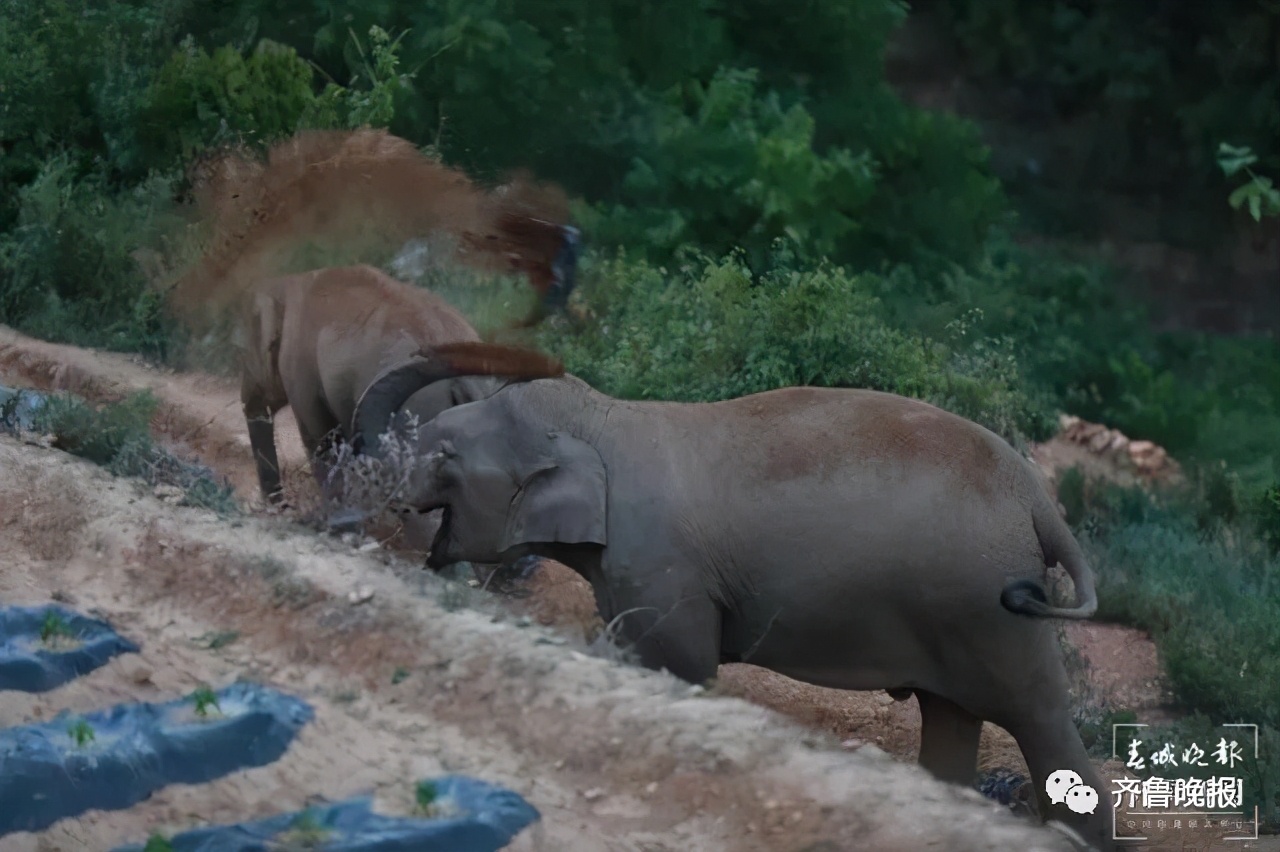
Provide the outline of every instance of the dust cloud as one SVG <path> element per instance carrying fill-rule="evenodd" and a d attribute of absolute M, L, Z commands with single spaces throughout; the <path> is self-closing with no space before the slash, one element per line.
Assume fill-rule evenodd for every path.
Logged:
<path fill-rule="evenodd" d="M 268 278 L 309 268 L 359 262 L 378 262 L 411 239 L 430 238 L 438 257 L 486 273 L 523 273 L 541 294 L 551 283 L 551 267 L 562 240 L 560 226 L 570 223 L 568 198 L 562 190 L 519 172 L 505 184 L 489 190 L 418 150 L 412 143 L 382 130 L 365 129 L 353 131 L 305 131 L 273 146 L 262 155 L 243 147 L 225 147 L 204 157 L 188 171 L 201 242 L 197 259 L 165 286 L 165 304 L 192 330 L 213 327 Z"/>

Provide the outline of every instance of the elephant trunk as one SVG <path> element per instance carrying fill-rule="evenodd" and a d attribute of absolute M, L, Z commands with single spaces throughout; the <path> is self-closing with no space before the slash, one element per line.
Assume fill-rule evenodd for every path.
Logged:
<path fill-rule="evenodd" d="M 544 295 L 543 305 L 546 310 L 561 310 L 566 306 L 568 299 L 576 284 L 576 273 L 581 241 L 580 231 L 575 227 L 566 225 L 561 227 L 562 235 L 561 245 L 551 265 L 551 283 Z"/>
<path fill-rule="evenodd" d="M 404 361 L 384 369 L 363 392 L 356 406 L 352 424 L 352 444 L 355 451 L 378 457 L 381 451 L 377 439 L 387 431 L 394 416 L 412 395 L 432 383 L 461 376 L 480 375 L 502 376 L 515 380 L 558 377 L 564 374 L 563 365 L 555 358 L 532 350 L 486 343 L 469 341 L 442 345 L 424 350 Z"/>

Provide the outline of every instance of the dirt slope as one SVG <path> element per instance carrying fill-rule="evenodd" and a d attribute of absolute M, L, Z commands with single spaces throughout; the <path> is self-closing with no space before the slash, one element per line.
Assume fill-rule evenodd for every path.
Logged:
<path fill-rule="evenodd" d="M 161 402 L 152 426 L 160 439 L 179 452 L 196 458 L 228 477 L 249 509 L 262 514 L 235 382 L 200 374 L 178 374 L 152 369 L 127 356 L 85 350 L 33 340 L 0 325 L 0 381 L 48 389 L 73 390 L 95 400 L 110 400 L 149 387 Z M 914 701 L 894 702 L 884 692 L 852 693 L 813 687 L 748 665 L 723 666 L 715 692 L 744 698 L 787 715 L 814 730 L 833 734 L 851 751 L 871 743 L 903 761 L 913 761 L 919 746 L 919 713 Z M 1145 717 L 1160 713 L 1164 700 L 1155 648 L 1145 635 L 1115 626 L 1091 623 L 1068 625 L 1068 635 L 1092 666 L 1088 687 Z M 528 610 L 537 621 L 569 629 L 569 635 L 581 637 L 581 628 L 596 620 L 587 584 L 563 567 L 549 562 L 535 579 Z M 282 414 L 277 423 L 278 446 L 291 498 L 302 505 L 313 491 L 292 416 Z M 981 764 L 985 769 L 1000 766 L 1026 772 L 1013 738 L 989 723 L 984 728 Z M 1037 458 L 1052 471 L 1055 462 L 1088 453 L 1076 443 L 1060 441 L 1037 447 Z M 406 569 L 415 584 L 428 582 L 417 569 Z M 26 526 L 43 522 L 27 517 Z"/>
<path fill-rule="evenodd" d="M 249 507 L 262 510 L 235 381 L 200 374 L 166 372 L 144 366 L 138 358 L 42 342 L 0 325 L 0 380 L 40 388 L 69 390 L 103 402 L 149 387 L 161 402 L 152 428 L 172 449 L 196 458 L 228 478 Z M 852 693 L 810 686 L 748 665 L 722 666 L 719 680 L 722 691 L 753 700 L 856 744 L 871 742 L 906 760 L 914 759 L 919 743 L 919 713 L 914 701 L 892 702 L 885 693 Z M 1094 670 L 1099 701 L 1109 699 L 1145 717 L 1167 713 L 1162 707 L 1167 702 L 1154 645 L 1144 633 L 1109 624 L 1066 624 L 1067 634 Z M 594 603 L 587 584 L 563 566 L 549 564 L 533 582 L 532 612 L 542 623 L 579 627 L 595 623 Z M 289 497 L 295 504 L 306 505 L 314 490 L 295 423 L 287 408 L 276 420 L 277 445 Z M 1082 464 L 1094 475 L 1115 475 L 1114 468 L 1068 434 L 1035 447 L 1034 455 L 1050 475 L 1071 465 Z M 985 725 L 981 765 L 985 768 L 1004 766 L 1023 773 L 1025 766 L 1011 737 L 995 726 Z"/>
<path fill-rule="evenodd" d="M 0 545 L 7 556 L 0 591 L 6 601 L 30 604 L 68 596 L 76 608 L 105 616 L 144 648 L 46 696 L 0 695 L 0 725 L 43 719 L 64 708 L 83 710 L 117 701 L 158 699 L 246 675 L 292 691 L 316 705 L 317 717 L 278 763 L 196 787 L 173 786 L 132 809 L 65 820 L 39 836 L 14 834 L 0 841 L 3 851 L 96 850 L 192 821 L 243 819 L 305 804 L 311 794 L 335 798 L 375 789 L 388 805 L 406 805 L 405 780 L 444 770 L 475 773 L 518 790 L 543 812 L 543 823 L 512 848 L 556 850 L 761 850 L 1069 849 L 1059 836 L 1008 817 L 975 793 L 942 786 L 871 748 L 844 755 L 763 709 L 734 699 L 707 697 L 666 675 L 620 666 L 550 643 L 536 626 L 520 628 L 511 618 L 450 606 L 442 581 L 383 551 L 365 553 L 266 517 L 229 523 L 207 512 L 163 504 L 138 483 L 114 479 L 85 461 L 3 437 L 0 444 Z M 238 630 L 238 639 L 213 651 L 195 637 Z M 353 605 L 346 596 L 359 585 L 373 589 L 371 601 Z M 392 684 L 397 667 L 409 675 Z"/>

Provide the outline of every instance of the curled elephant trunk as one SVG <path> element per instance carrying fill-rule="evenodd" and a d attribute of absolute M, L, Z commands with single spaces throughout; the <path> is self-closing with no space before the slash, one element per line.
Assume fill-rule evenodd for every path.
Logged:
<path fill-rule="evenodd" d="M 401 363 L 386 368 L 371 382 L 358 401 L 352 423 L 352 444 L 355 451 L 376 457 L 380 455 L 379 437 L 386 433 L 394 416 L 411 396 L 434 382 L 462 376 L 487 375 L 522 380 L 557 377 L 564 374 L 562 362 L 548 355 L 532 350 L 495 344 L 469 341 L 444 345 L 423 351 Z"/>

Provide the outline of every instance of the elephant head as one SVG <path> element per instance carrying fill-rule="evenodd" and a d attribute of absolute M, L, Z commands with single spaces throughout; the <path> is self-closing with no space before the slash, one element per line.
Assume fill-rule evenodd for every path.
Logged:
<path fill-rule="evenodd" d="M 525 416 L 501 393 L 446 409 L 408 437 L 420 458 L 401 503 L 418 513 L 445 510 L 426 564 L 435 570 L 459 561 L 497 562 L 515 548 L 553 544 L 606 544 L 606 476 L 603 462 L 593 445 L 566 432 L 530 428 Z M 465 374 L 501 375 L 515 381 L 562 376 L 561 365 L 537 353 L 485 344 L 453 344 L 390 367 L 371 383 L 357 406 L 353 425 L 356 433 L 368 436 L 385 434 L 400 406 L 423 390 Z M 364 452 L 374 456 L 380 451 L 369 441 Z"/>

